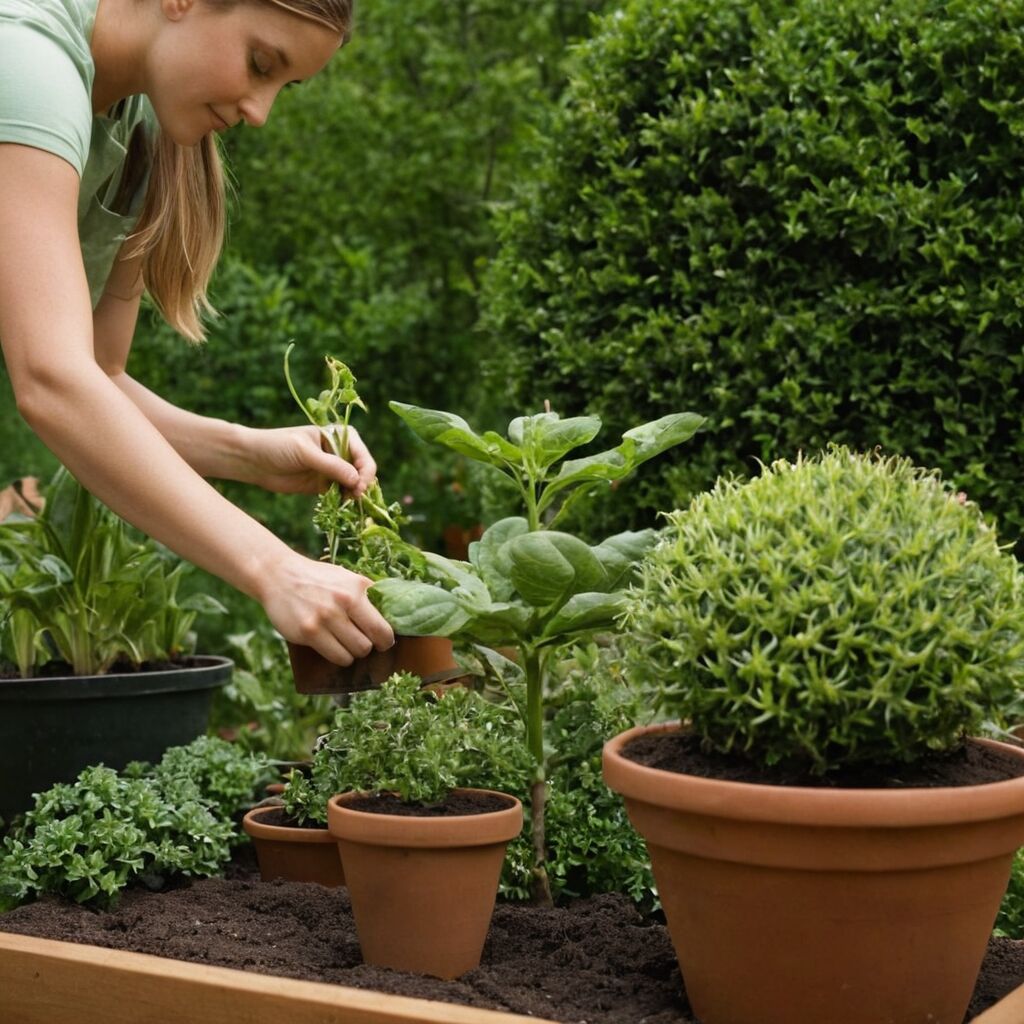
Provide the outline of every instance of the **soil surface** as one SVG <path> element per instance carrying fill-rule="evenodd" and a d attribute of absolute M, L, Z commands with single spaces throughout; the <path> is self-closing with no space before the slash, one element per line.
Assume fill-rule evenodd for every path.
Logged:
<path fill-rule="evenodd" d="M 1024 760 L 1004 751 L 970 740 L 955 750 L 930 754 L 911 764 L 869 764 L 846 767 L 821 777 L 780 767 L 764 768 L 743 760 L 736 755 L 701 750 L 701 739 L 684 731 L 643 735 L 630 742 L 622 751 L 624 757 L 645 766 L 705 778 L 768 785 L 814 787 L 887 789 L 895 788 L 957 787 L 1003 781 L 1024 775 Z"/>
<path fill-rule="evenodd" d="M 0 930 L 152 954 L 187 961 L 521 1013 L 572 1024 L 697 1024 L 688 1007 L 670 939 L 663 925 L 641 915 L 627 898 L 617 895 L 596 896 L 562 908 L 542 909 L 516 904 L 497 905 L 480 967 L 452 982 L 362 965 L 346 889 L 327 889 L 311 883 L 258 882 L 252 862 L 232 864 L 227 878 L 198 881 L 161 894 L 129 889 L 115 910 L 98 913 L 48 897 L 0 916 Z M 1024 941 L 991 939 L 966 1022 L 1024 982 Z"/>
<path fill-rule="evenodd" d="M 352 810 L 369 813 L 399 816 L 428 817 L 446 817 L 484 814 L 507 809 L 513 805 L 511 798 L 495 793 L 485 793 L 451 792 L 442 801 L 432 804 L 405 802 L 393 794 L 374 794 L 346 801 L 345 806 Z"/>
<path fill-rule="evenodd" d="M 158 661 L 136 664 L 126 660 L 119 660 L 109 667 L 104 674 L 109 675 L 118 675 L 135 674 L 189 668 L 197 665 L 197 659 L 188 656 L 172 661 Z M 53 659 L 37 669 L 33 678 L 56 678 L 75 677 L 77 674 L 69 663 Z M 24 679 L 16 667 L 8 663 L 0 663 L 0 679 L 11 680 L 19 680 Z"/>

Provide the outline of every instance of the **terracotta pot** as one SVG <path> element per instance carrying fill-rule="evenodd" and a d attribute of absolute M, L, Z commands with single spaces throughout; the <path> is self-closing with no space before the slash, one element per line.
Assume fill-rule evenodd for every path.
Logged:
<path fill-rule="evenodd" d="M 328 823 L 344 861 L 354 919 L 365 963 L 452 979 L 478 966 L 492 915 L 506 844 L 520 832 L 523 822 L 521 802 L 509 796 L 510 806 L 490 813 L 449 817 L 409 817 L 356 811 L 346 805 L 361 794 L 350 793 L 333 796 L 328 803 Z M 458 790 L 467 793 L 488 791 Z"/>
<path fill-rule="evenodd" d="M 604 748 L 604 776 L 609 787 L 623 795 L 632 824 L 644 835 L 690 1003 L 703 1024 L 918 1024 L 961 1024 L 1008 879 L 1014 851 L 1024 842 L 1024 777 L 986 785 L 930 789 L 844 790 L 772 786 L 718 781 L 644 767 L 621 756 L 622 747 L 641 734 L 679 728 L 675 725 L 633 728 L 610 741 Z M 1024 759 L 1024 749 L 984 741 Z"/>
<path fill-rule="evenodd" d="M 345 877 L 336 841 L 327 828 L 302 828 L 272 825 L 260 820 L 270 813 L 281 809 L 276 806 L 262 806 L 251 809 L 243 818 L 243 828 L 252 839 L 255 847 L 262 880 L 269 881 L 279 878 L 289 881 L 314 882 L 329 887 L 337 887 L 345 884 Z"/>
<path fill-rule="evenodd" d="M 406 671 L 419 675 L 426 683 L 443 683 L 466 674 L 455 663 L 451 639 L 440 637 L 419 637 L 397 636 L 395 644 L 387 651 L 376 651 L 346 667 L 339 666 L 325 659 L 314 649 L 288 642 L 288 647 L 296 691 L 308 694 L 351 693 L 378 687 L 395 672 Z"/>

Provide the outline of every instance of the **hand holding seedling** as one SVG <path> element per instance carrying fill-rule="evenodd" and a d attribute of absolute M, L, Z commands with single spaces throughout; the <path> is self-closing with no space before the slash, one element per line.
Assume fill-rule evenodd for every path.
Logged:
<path fill-rule="evenodd" d="M 240 465 L 232 477 L 277 493 L 321 493 L 334 483 L 355 499 L 363 497 L 374 483 L 377 467 L 368 449 L 353 427 L 348 428 L 348 458 L 340 458 L 326 439 L 322 428 L 310 426 L 247 430 Z"/>

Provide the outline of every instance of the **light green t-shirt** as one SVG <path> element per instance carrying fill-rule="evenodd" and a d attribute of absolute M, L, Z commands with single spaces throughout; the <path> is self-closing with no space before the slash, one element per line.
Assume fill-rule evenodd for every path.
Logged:
<path fill-rule="evenodd" d="M 98 0 L 0 0 L 0 142 L 18 143 L 49 151 L 73 164 L 81 179 L 78 213 L 79 238 L 93 305 L 97 304 L 119 248 L 137 222 L 145 192 L 145 179 L 119 210 L 113 207 L 119 190 L 128 144 L 137 125 L 152 133 L 157 125 L 147 98 L 133 95 L 119 105 L 115 115 L 93 115 L 91 97 L 95 68 L 89 48 Z"/>

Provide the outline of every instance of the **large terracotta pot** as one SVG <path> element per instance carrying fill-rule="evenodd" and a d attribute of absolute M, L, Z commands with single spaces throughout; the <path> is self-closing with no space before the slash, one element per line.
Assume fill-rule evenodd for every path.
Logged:
<path fill-rule="evenodd" d="M 466 674 L 455 663 L 451 640 L 443 637 L 422 637 L 396 636 L 396 643 L 386 651 L 374 651 L 364 658 L 357 659 L 349 666 L 343 667 L 330 662 L 312 648 L 288 642 L 288 647 L 296 691 L 308 694 L 337 694 L 358 692 L 378 687 L 395 672 L 410 672 L 420 676 L 427 683 L 436 684 L 452 680 Z"/>
<path fill-rule="evenodd" d="M 262 880 L 269 881 L 279 878 L 289 881 L 314 882 L 329 887 L 337 887 L 345 884 L 345 877 L 336 841 L 327 828 L 306 828 L 272 825 L 263 820 L 267 815 L 280 809 L 276 806 L 263 806 L 251 809 L 243 818 L 243 829 L 253 840 Z"/>
<path fill-rule="evenodd" d="M 961 1024 L 1009 876 L 1014 851 L 1024 842 L 1024 777 L 985 785 L 936 789 L 844 790 L 772 786 L 718 781 L 644 767 L 621 756 L 624 745 L 646 733 L 677 729 L 677 725 L 634 728 L 609 741 L 603 751 L 606 784 L 624 796 L 631 821 L 644 837 L 693 1012 L 706 1024 Z M 994 743 L 1023 759 L 1024 750 Z"/>
<path fill-rule="evenodd" d="M 502 793 L 509 806 L 489 813 L 448 817 L 412 817 L 362 812 L 346 805 L 363 794 L 350 793 L 333 796 L 328 803 L 328 827 L 337 841 L 344 864 L 355 923 L 365 963 L 452 979 L 478 966 L 491 918 L 507 843 L 520 832 L 523 822 L 521 802 Z M 458 790 L 469 794 L 490 791 Z"/>

